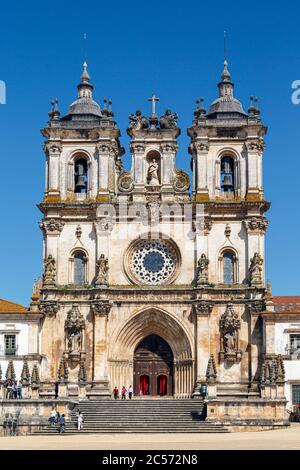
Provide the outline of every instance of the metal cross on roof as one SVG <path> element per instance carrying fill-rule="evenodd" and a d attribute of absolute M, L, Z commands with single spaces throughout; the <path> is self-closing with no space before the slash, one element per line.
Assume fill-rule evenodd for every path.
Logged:
<path fill-rule="evenodd" d="M 152 114 L 156 114 L 155 105 L 155 103 L 159 101 L 159 98 L 156 97 L 154 93 L 152 96 L 152 97 L 147 99 L 147 101 L 151 101 L 152 103 Z"/>

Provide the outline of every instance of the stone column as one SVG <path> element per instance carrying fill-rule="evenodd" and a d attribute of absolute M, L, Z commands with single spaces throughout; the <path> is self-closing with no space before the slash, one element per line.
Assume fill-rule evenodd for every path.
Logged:
<path fill-rule="evenodd" d="M 249 336 L 248 341 L 251 349 L 250 358 L 250 364 L 249 379 L 250 383 L 254 385 L 254 388 L 256 388 L 255 384 L 257 384 L 259 378 L 260 370 L 258 370 L 260 366 L 259 361 L 259 352 L 261 352 L 263 348 L 263 337 L 260 326 L 259 322 L 261 321 L 259 317 L 261 312 L 260 304 L 253 304 L 248 307 L 249 317 Z"/>
<path fill-rule="evenodd" d="M 109 184 L 109 164 L 110 148 L 108 143 L 99 143 L 98 146 L 98 195 L 102 196 L 107 195 L 109 192 L 108 188 Z"/>
<path fill-rule="evenodd" d="M 196 155 L 197 168 L 196 175 L 196 199 L 201 201 L 202 200 L 206 200 L 209 198 L 207 178 L 207 160 L 209 148 L 209 143 L 205 140 L 203 141 L 197 141 L 194 145 L 194 151 Z"/>
<path fill-rule="evenodd" d="M 41 342 L 43 345 L 43 354 L 53 363 L 58 362 L 58 357 L 59 351 L 54 347 L 56 339 L 55 335 L 56 331 L 56 315 L 59 310 L 59 303 L 56 301 L 42 301 L 39 306 L 40 311 L 44 317 L 44 321 L 43 325 Z M 48 368 L 43 367 L 43 361 L 42 364 L 42 373 L 43 381 L 50 381 L 56 377 L 51 375 L 52 368 Z"/>
<path fill-rule="evenodd" d="M 141 144 L 132 142 L 131 145 L 132 156 L 133 162 L 132 161 L 133 174 L 134 186 L 133 195 L 134 201 L 140 202 L 144 202 L 145 187 L 147 176 L 147 169 L 145 163 L 145 146 Z"/>
<path fill-rule="evenodd" d="M 210 315 L 212 311 L 213 305 L 209 302 L 205 301 L 201 301 L 194 304 L 195 323 L 196 335 L 195 333 L 196 341 L 196 378 L 194 391 L 194 395 L 199 395 L 199 391 L 201 383 L 206 383 L 206 372 L 207 366 L 210 356 Z"/>
<path fill-rule="evenodd" d="M 50 141 L 45 145 L 45 151 L 48 157 L 48 185 L 47 189 L 48 195 L 57 196 L 61 195 L 60 194 L 59 167 L 59 165 L 61 152 L 62 148 L 60 142 Z"/>
<path fill-rule="evenodd" d="M 112 306 L 108 300 L 98 300 L 93 302 L 92 307 L 94 315 L 94 333 L 93 356 L 93 382 L 92 389 L 90 393 L 90 397 L 105 396 L 110 396 L 108 375 L 107 354 L 108 345 L 107 336 L 108 317 Z"/>
<path fill-rule="evenodd" d="M 172 201 L 174 192 L 173 184 L 173 180 L 176 175 L 175 158 L 176 153 L 177 149 L 177 143 L 175 142 L 171 144 L 162 144 L 161 149 L 161 158 L 160 162 L 161 166 L 161 185 L 162 201 Z"/>

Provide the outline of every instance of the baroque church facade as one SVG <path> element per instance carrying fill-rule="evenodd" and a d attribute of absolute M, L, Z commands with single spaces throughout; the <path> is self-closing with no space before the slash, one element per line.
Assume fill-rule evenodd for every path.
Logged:
<path fill-rule="evenodd" d="M 258 347 L 251 337 L 259 336 L 253 311 L 258 309 L 264 296 L 264 238 L 267 222 L 264 215 L 270 204 L 263 199 L 262 162 L 266 128 L 261 122 L 258 110 L 254 102 L 247 115 L 233 93 L 233 85 L 225 62 L 219 89 L 219 95 L 207 114 L 202 103 L 197 103 L 192 126 L 189 130 L 193 177 L 191 199 L 189 195 L 189 176 L 176 167 L 177 138 L 180 133 L 176 115 L 169 110 L 159 119 L 155 109 L 156 97 L 152 98 L 152 112 L 149 119 L 139 111 L 131 116 L 127 131 L 131 139 L 132 169 L 124 172 L 121 158 L 124 152 L 110 102 L 102 108 L 91 98 L 93 90 L 85 63 L 77 97 L 65 116 L 61 118 L 55 105 L 50 114 L 49 125 L 41 131 L 45 138 L 46 172 L 45 198 L 39 207 L 44 217 L 41 223 L 44 237 L 45 270 L 40 309 L 45 315 L 41 342 L 45 358 L 40 366 L 44 382 L 56 380 L 61 360 L 68 362 L 69 382 L 77 383 L 80 365 L 85 368 L 90 394 L 110 394 L 114 385 L 133 384 L 136 392 L 158 395 L 160 385 L 166 395 L 190 396 L 197 392 L 201 383 L 205 382 L 209 356 L 214 355 L 222 387 L 238 386 L 246 391 L 257 383 Z M 165 384 L 159 384 L 159 375 Z"/>
<path fill-rule="evenodd" d="M 208 389 L 208 419 L 221 421 L 232 405 L 232 418 L 264 418 L 283 422 L 285 418 L 284 370 L 281 358 L 268 349 L 263 318 L 266 311 L 272 310 L 270 290 L 265 288 L 264 243 L 268 222 L 265 215 L 271 205 L 264 198 L 262 168 L 266 129 L 261 120 L 257 100 L 253 99 L 247 113 L 234 95 L 234 86 L 225 61 L 216 99 L 206 112 L 203 100 L 197 102 L 192 123 L 189 129 L 192 178 L 176 166 L 177 139 L 180 134 L 177 114 L 168 109 L 161 117 L 157 113 L 157 98 L 153 95 L 151 116 L 145 117 L 140 110 L 130 116 L 128 130 L 132 163 L 130 171 L 123 170 L 120 134 L 110 102 L 105 101 L 102 108 L 93 99 L 93 89 L 85 62 L 76 99 L 62 118 L 54 101 L 47 126 L 42 131 L 46 161 L 45 194 L 39 208 L 43 215 L 40 223 L 44 241 L 44 276 L 32 298 L 29 312 L 40 316 L 38 348 L 39 397 L 51 398 L 55 382 L 59 383 L 60 397 L 95 399 L 111 395 L 114 387 L 133 385 L 135 396 L 172 396 L 176 398 L 198 397 L 204 383 Z"/>

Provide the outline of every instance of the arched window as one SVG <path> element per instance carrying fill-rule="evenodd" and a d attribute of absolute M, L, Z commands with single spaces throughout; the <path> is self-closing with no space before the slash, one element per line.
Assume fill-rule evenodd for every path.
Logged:
<path fill-rule="evenodd" d="M 234 160 L 232 157 L 228 156 L 224 156 L 221 160 L 221 173 L 220 177 L 221 179 L 220 184 L 222 193 L 223 192 L 233 192 L 235 187 L 234 172 Z"/>
<path fill-rule="evenodd" d="M 226 284 L 234 284 L 235 280 L 235 254 L 229 251 L 227 251 L 223 253 L 223 283 Z"/>
<path fill-rule="evenodd" d="M 86 263 L 87 261 L 85 253 L 81 251 L 76 251 L 73 256 L 73 260 L 74 264 L 73 269 L 73 281 L 75 285 L 82 285 L 86 283 Z"/>
<path fill-rule="evenodd" d="M 88 185 L 88 169 L 87 160 L 84 158 L 79 158 L 75 161 L 74 176 L 74 192 L 78 194 L 85 194 L 87 193 Z"/>

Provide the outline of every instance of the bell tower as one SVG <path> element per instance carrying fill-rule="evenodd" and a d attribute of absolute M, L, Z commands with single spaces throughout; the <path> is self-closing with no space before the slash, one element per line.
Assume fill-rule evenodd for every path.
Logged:
<path fill-rule="evenodd" d="M 268 129 L 262 124 L 257 100 L 252 97 L 248 113 L 245 112 L 241 103 L 234 95 L 234 86 L 225 60 L 220 82 L 218 86 L 219 96 L 211 105 L 208 113 L 204 106 L 204 100 L 197 101 L 192 128 L 187 129 L 191 140 L 189 151 L 192 156 L 193 180 L 192 198 L 196 213 L 202 214 L 203 218 L 202 229 L 196 230 L 195 241 L 195 260 L 198 264 L 198 276 L 196 280 L 196 289 L 198 298 L 209 300 L 209 308 L 201 305 L 197 314 L 197 331 L 208 331 L 208 346 L 200 342 L 198 349 L 197 376 L 197 385 L 205 380 L 205 369 L 200 363 L 207 363 L 212 352 L 217 358 L 219 376 L 224 383 L 219 385 L 219 390 L 227 384 L 228 388 L 237 387 L 242 394 L 248 395 L 247 387 L 241 384 L 249 382 L 249 388 L 257 390 L 256 377 L 260 352 L 257 345 L 253 344 L 253 336 L 262 343 L 261 333 L 257 325 L 257 312 L 263 305 L 265 277 L 264 270 L 264 240 L 268 222 L 264 215 L 271 205 L 264 198 L 262 174 L 262 163 L 265 146 L 264 137 Z M 211 326 L 214 322 L 218 326 L 219 342 L 214 339 Z M 231 325 L 230 332 L 225 325 Z M 245 353 L 245 345 L 250 345 Z"/>

